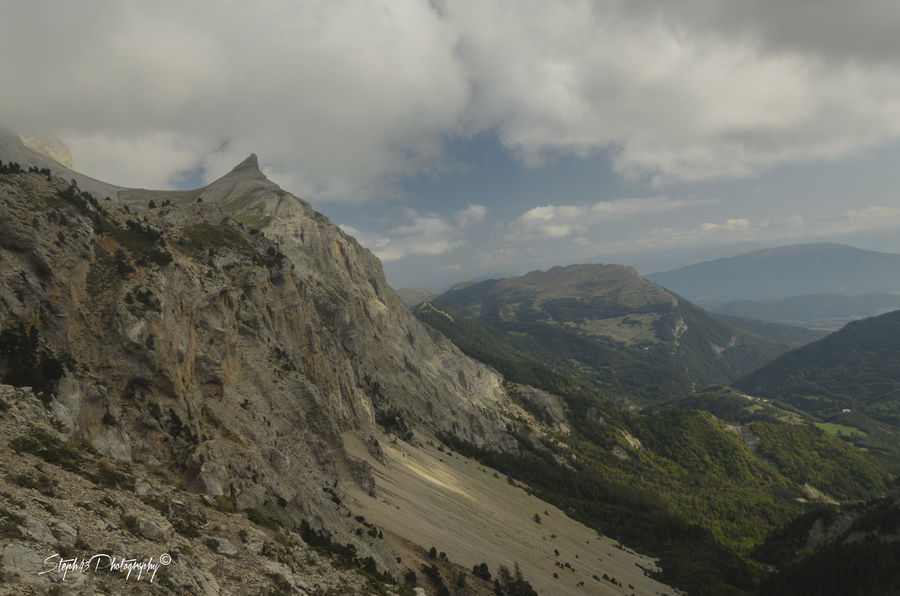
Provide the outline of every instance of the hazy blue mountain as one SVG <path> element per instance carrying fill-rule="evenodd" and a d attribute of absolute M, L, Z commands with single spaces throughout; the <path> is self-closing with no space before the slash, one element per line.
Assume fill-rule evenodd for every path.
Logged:
<path fill-rule="evenodd" d="M 815 294 L 793 297 L 778 301 L 745 300 L 720 304 L 720 303 L 704 305 L 704 309 L 717 314 L 798 326 L 837 329 L 851 321 L 883 314 L 900 309 L 900 295 L 874 292 L 858 296 L 849 296 L 838 294 Z"/>
<path fill-rule="evenodd" d="M 791 297 L 812 294 L 833 294 L 860 295 L 873 292 L 889 293 L 900 292 L 900 255 L 868 251 L 841 244 L 822 243 L 795 245 L 755 251 L 736 256 L 695 264 L 672 271 L 645 275 L 645 279 L 655 282 L 697 304 L 724 303 L 742 300 L 781 300 Z"/>

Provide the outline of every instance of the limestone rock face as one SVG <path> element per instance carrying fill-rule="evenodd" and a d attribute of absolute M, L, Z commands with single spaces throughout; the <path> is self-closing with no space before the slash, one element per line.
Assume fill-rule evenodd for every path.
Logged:
<path fill-rule="evenodd" d="M 142 519 L 138 521 L 138 530 L 141 535 L 151 540 L 165 544 L 172 540 L 174 536 L 174 530 L 171 524 L 163 519 L 160 518 L 156 519 Z"/>
<path fill-rule="evenodd" d="M 74 169 L 71 152 L 67 146 L 59 139 L 51 135 L 43 135 L 39 136 L 24 136 L 20 137 L 25 146 L 69 169 Z"/>
<path fill-rule="evenodd" d="M 386 282 L 379 260 L 310 206 L 265 179 L 253 155 L 226 176 L 185 200 L 185 193 L 156 193 L 154 203 L 165 206 L 131 214 L 115 201 L 91 198 L 61 179 L 32 174 L 0 176 L 0 330 L 35 328 L 39 338 L 38 352 L 65 362 L 65 373 L 52 387 L 46 401 L 58 433 L 89 439 L 105 456 L 177 470 L 188 489 L 256 509 L 292 527 L 304 519 L 345 543 L 354 539 L 341 505 L 345 487 L 358 486 L 372 496 L 377 490 L 369 462 L 383 460 L 376 415 L 399 417 L 427 433 L 445 430 L 480 445 L 512 449 L 517 445 L 504 431 L 512 409 L 497 372 L 462 355 L 448 340 L 417 322 Z M 392 553 L 360 543 L 360 553 L 391 569 Z M 353 457 L 343 446 L 348 435 L 365 445 L 370 459 Z"/>

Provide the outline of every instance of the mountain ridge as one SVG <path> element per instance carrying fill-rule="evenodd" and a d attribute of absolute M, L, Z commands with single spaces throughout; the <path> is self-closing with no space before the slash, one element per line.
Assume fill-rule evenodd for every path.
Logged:
<path fill-rule="evenodd" d="M 0 415 L 5 451 L 23 459 L 0 479 L 1 534 L 8 539 L 0 565 L 19 584 L 51 585 L 35 575 L 41 550 L 60 543 L 48 527 L 81 545 L 123 553 L 164 548 L 178 555 L 166 587 L 215 594 L 214 574 L 235 567 L 229 556 L 247 557 L 250 588 L 234 573 L 220 580 L 235 595 L 264 593 L 266 578 L 282 593 L 345 590 L 339 571 L 362 573 L 353 590 L 412 596 L 414 584 L 427 593 L 491 593 L 491 585 L 470 566 L 486 562 L 497 577 L 521 567 L 537 590 L 566 596 L 579 594 L 587 582 L 604 591 L 673 592 L 656 580 L 665 577 L 704 595 L 749 588 L 763 571 L 746 554 L 775 520 L 787 520 L 802 508 L 795 499 L 807 493 L 794 480 L 759 462 L 721 421 L 699 411 L 644 418 L 617 406 L 597 391 L 545 368 L 502 361 L 510 375 L 467 358 L 440 333 L 416 321 L 386 282 L 377 258 L 305 202 L 266 180 L 252 156 L 215 183 L 193 191 L 124 191 L 109 201 L 43 172 L 0 175 L 0 382 Z M 630 309 L 661 310 L 664 350 L 690 343 L 700 309 L 661 289 L 647 297 L 623 291 L 602 302 L 644 325 Z M 548 301 L 558 319 L 578 323 L 580 305 L 559 293 Z M 727 351 L 732 331 L 710 322 L 712 351 Z M 122 588 L 149 593 L 122 581 L 108 588 L 89 579 L 75 589 L 84 594 Z M 597 533 L 603 528 L 648 550 L 643 556 Z M 73 489 L 85 494 L 83 522 L 66 496 Z M 642 286 L 651 287 L 625 267 L 608 271 Z M 505 592 L 525 591 L 525 582 L 510 575 Z M 502 516 L 502 526 L 485 523 L 473 511 Z M 594 279 L 581 280 L 584 297 L 598 290 Z M 133 489 L 145 498 L 114 498 Z M 650 555 L 664 557 L 663 576 Z M 79 532 L 82 522 L 103 530 Z M 483 460 L 461 458 L 462 449 Z M 260 538 L 249 524 L 266 528 Z"/>
<path fill-rule="evenodd" d="M 646 378 L 656 378 L 662 369 L 685 376 L 702 385 L 726 383 L 764 364 L 794 346 L 762 338 L 763 327 L 752 333 L 730 325 L 640 275 L 634 268 L 620 265 L 584 264 L 531 272 L 522 277 L 493 280 L 461 286 L 428 299 L 454 316 L 471 318 L 509 332 L 529 334 L 557 346 L 560 353 L 595 371 L 597 387 L 620 396 L 619 389 L 605 383 L 614 371 L 600 372 L 611 367 L 605 361 L 614 361 L 610 350 L 620 352 L 632 361 L 647 366 Z"/>
<path fill-rule="evenodd" d="M 88 439 L 107 457 L 135 463 L 164 462 L 180 472 L 190 489 L 215 497 L 233 498 L 239 508 L 253 508 L 294 527 L 303 520 L 345 542 L 357 540 L 342 508 L 334 502 L 351 485 L 370 495 L 376 489 L 371 464 L 346 452 L 344 434 L 362 437 L 374 462 L 383 460 L 375 414 L 390 412 L 431 429 L 443 429 L 502 450 L 516 444 L 504 431 L 510 410 L 497 373 L 463 356 L 450 342 L 417 323 L 389 287 L 376 257 L 301 200 L 280 190 L 247 161 L 205 189 L 204 201 L 149 209 L 133 215 L 112 201 L 99 200 L 58 178 L 26 173 L 8 177 L 0 189 L 0 244 L 4 265 L 0 275 L 0 319 L 7 355 L 30 351 L 29 327 L 39 334 L 39 357 L 69 362 L 47 389 L 48 405 L 68 437 Z M 373 557 L 382 571 L 400 574 L 393 547 L 378 542 L 358 544 L 361 555 Z M 252 230 L 237 218 L 273 217 Z M 330 493 L 310 488 L 334 485 Z"/>
<path fill-rule="evenodd" d="M 900 292 L 900 255 L 864 250 L 841 244 L 821 243 L 794 245 L 760 250 L 687 266 L 672 271 L 649 274 L 644 277 L 701 305 L 712 302 L 723 303 L 741 300 L 778 300 L 800 295 L 826 293 L 857 295 L 872 292 Z"/>

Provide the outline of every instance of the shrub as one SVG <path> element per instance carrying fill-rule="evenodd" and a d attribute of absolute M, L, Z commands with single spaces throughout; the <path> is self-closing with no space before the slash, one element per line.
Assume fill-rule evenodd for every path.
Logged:
<path fill-rule="evenodd" d="M 245 508 L 244 512 L 249 520 L 255 524 L 270 530 L 273 531 L 279 531 L 280 526 L 277 522 L 264 515 L 254 508 Z"/>
<path fill-rule="evenodd" d="M 37 329 L 32 325 L 27 331 L 21 322 L 17 327 L 11 327 L 0 331 L 0 355 L 7 358 L 7 371 L 0 380 L 4 383 L 18 387 L 30 386 L 38 394 L 51 391 L 54 382 L 61 378 L 64 372 L 63 362 L 39 347 L 39 335 Z"/>
<path fill-rule="evenodd" d="M 122 515 L 120 519 L 121 524 L 133 535 L 138 536 L 138 527 L 139 525 L 137 517 L 133 515 Z"/>

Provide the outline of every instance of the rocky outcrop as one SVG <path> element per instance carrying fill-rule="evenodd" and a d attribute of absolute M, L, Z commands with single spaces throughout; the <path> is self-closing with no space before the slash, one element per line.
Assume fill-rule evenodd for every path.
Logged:
<path fill-rule="evenodd" d="M 397 416 L 427 432 L 448 431 L 477 444 L 500 448 L 514 445 L 504 431 L 511 408 L 496 372 L 463 356 L 447 339 L 417 322 L 386 282 L 378 259 L 308 205 L 264 178 L 254 156 L 196 195 L 200 202 L 182 203 L 184 194 L 155 194 L 157 208 L 131 214 L 114 201 L 97 200 L 60 179 L 33 174 L 0 177 L 0 328 L 7 330 L 34 328 L 39 337 L 35 352 L 64 363 L 64 374 L 42 398 L 59 434 L 89 439 L 103 455 L 134 464 L 173 467 L 189 489 L 258 510 L 292 527 L 304 520 L 342 542 L 354 540 L 342 502 L 344 487 L 356 486 L 373 495 L 376 489 L 368 461 L 381 461 L 379 412 Z M 360 555 L 371 556 L 386 570 L 398 569 L 390 548 L 360 542 Z M 348 433 L 365 442 L 371 459 L 352 457 L 343 446 Z M 164 539 L 167 529 L 147 524 L 145 537 Z"/>
<path fill-rule="evenodd" d="M 52 135 L 42 135 L 40 136 L 20 136 L 23 144 L 41 155 L 58 163 L 66 168 L 74 170 L 71 153 L 68 147 L 59 139 Z"/>
<path fill-rule="evenodd" d="M 70 163 L 65 163 L 65 150 L 58 148 L 50 150 L 46 142 L 41 143 L 28 137 L 23 137 L 0 124 L 0 158 L 5 163 L 17 162 L 25 171 L 30 167 L 50 170 L 54 176 L 60 177 L 66 181 L 76 181 L 80 189 L 92 192 L 99 198 L 116 197 L 127 189 L 98 180 L 73 170 Z"/>
<path fill-rule="evenodd" d="M 84 462 L 56 460 L 43 448 L 62 448 L 69 456 L 83 453 L 74 443 L 61 443 L 65 435 L 55 430 L 55 419 L 31 390 L 0 385 L 0 458 L 4 463 L 4 473 L 0 478 L 0 578 L 0 596 L 47 593 L 86 596 L 103 593 L 149 595 L 163 593 L 244 596 L 287 593 L 306 595 L 333 593 L 339 587 L 347 593 L 369 593 L 372 583 L 358 574 L 348 572 L 305 544 L 301 536 L 258 515 L 252 516 L 200 495 L 184 492 L 164 469 L 137 463 L 115 462 L 98 455 L 85 454 Z M 102 468 L 116 472 L 124 478 L 121 485 L 92 472 Z"/>

